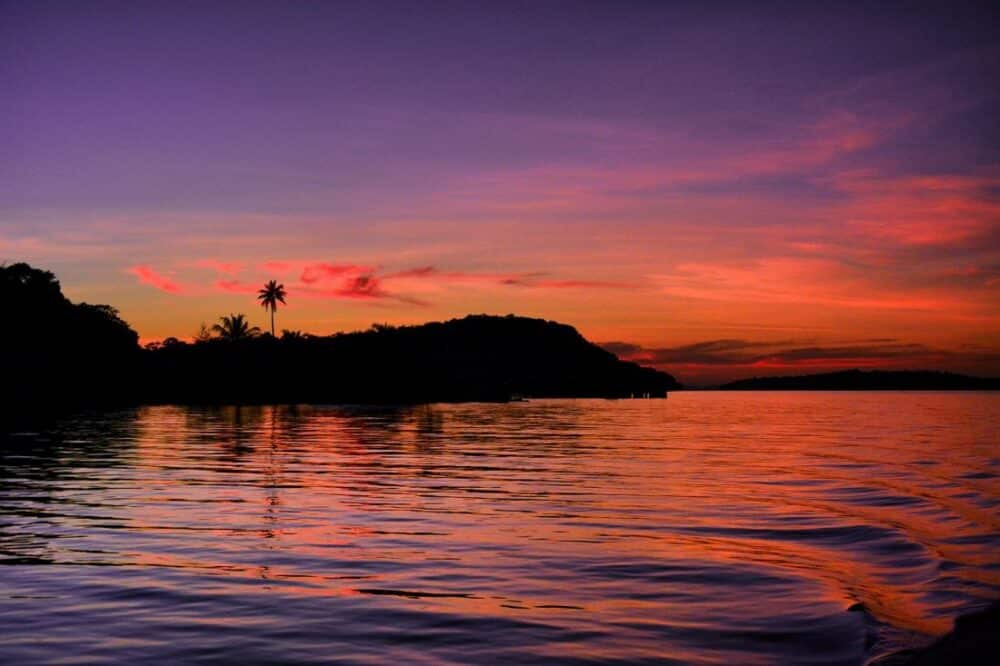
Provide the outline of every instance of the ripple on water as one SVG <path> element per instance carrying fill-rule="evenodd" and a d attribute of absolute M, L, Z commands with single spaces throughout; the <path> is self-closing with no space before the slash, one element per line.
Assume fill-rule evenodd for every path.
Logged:
<path fill-rule="evenodd" d="M 0 437 L 0 654 L 20 664 L 65 661 L 244 661 L 250 663 L 463 663 L 852 664 L 945 631 L 954 617 L 996 598 L 1000 585 L 996 434 L 1000 419 L 1000 396 L 984 394 L 872 394 L 859 401 L 849 394 L 683 393 L 664 401 L 538 401 L 505 405 L 438 405 L 393 409 L 315 407 L 147 408 L 67 419 L 43 429 Z"/>

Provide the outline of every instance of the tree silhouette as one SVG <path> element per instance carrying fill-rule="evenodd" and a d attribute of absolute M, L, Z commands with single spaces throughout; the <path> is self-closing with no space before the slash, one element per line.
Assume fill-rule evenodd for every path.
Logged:
<path fill-rule="evenodd" d="M 221 338 L 232 341 L 242 340 L 256 336 L 260 333 L 260 329 L 255 326 L 251 328 L 244 314 L 232 314 L 229 316 L 224 316 L 219 319 L 221 323 L 213 325 L 212 330 L 219 334 Z"/>
<path fill-rule="evenodd" d="M 212 329 L 208 327 L 205 323 L 201 323 L 199 329 L 194 336 L 194 341 L 197 343 L 204 343 L 210 341 L 212 337 Z"/>
<path fill-rule="evenodd" d="M 23 412 L 43 414 L 54 404 L 98 404 L 103 400 L 111 401 L 123 398 L 135 389 L 135 368 L 141 361 L 138 337 L 112 306 L 72 302 L 62 294 L 59 282 L 51 272 L 37 269 L 25 263 L 0 264 L 0 301 L 9 317 L 0 322 L 0 432 L 5 421 Z"/>
<path fill-rule="evenodd" d="M 279 284 L 274 280 L 270 280 L 258 293 L 258 299 L 263 307 L 270 310 L 271 316 L 271 335 L 275 335 L 274 315 L 277 308 L 278 302 L 285 304 L 285 300 L 286 292 L 283 284 Z"/>

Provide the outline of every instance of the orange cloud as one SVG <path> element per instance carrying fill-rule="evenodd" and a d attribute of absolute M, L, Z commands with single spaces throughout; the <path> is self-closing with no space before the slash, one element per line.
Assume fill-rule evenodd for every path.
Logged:
<path fill-rule="evenodd" d="M 875 283 L 837 260 L 815 258 L 773 257 L 733 264 L 721 263 L 679 263 L 672 272 L 651 277 L 664 293 L 682 297 L 736 302 L 803 303 L 845 307 L 911 310 L 940 310 L 952 308 L 961 303 L 952 295 L 940 292 L 918 292 L 911 290 L 897 290 Z"/>

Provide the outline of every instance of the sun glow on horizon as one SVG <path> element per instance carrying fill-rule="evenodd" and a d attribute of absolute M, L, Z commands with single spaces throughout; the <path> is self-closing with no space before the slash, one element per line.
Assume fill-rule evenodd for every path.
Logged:
<path fill-rule="evenodd" d="M 978 13 L 960 8 L 938 13 L 934 40 L 925 39 L 929 16 L 886 7 L 884 15 L 801 6 L 772 16 L 687 5 L 609 9 L 601 16 L 534 7 L 515 17 L 501 8 L 424 13 L 403 29 L 374 8 L 317 7 L 308 22 L 288 7 L 255 7 L 243 33 L 234 32 L 225 3 L 217 7 L 119 15 L 101 9 L 52 11 L 29 4 L 6 8 L 0 27 L 1 81 L 11 103 L 0 109 L 0 174 L 0 261 L 23 261 L 56 272 L 71 299 L 112 304 L 145 340 L 187 338 L 225 313 L 240 312 L 265 325 L 252 296 L 270 278 L 286 283 L 289 303 L 276 313 L 276 327 L 323 334 L 367 328 L 370 323 L 413 324 L 479 313 L 518 314 L 572 323 L 589 339 L 695 383 L 838 367 L 933 368 L 1000 375 L 1000 159 L 994 132 L 1000 50 Z M 154 45 L 186 44 L 182 57 L 160 58 Z"/>

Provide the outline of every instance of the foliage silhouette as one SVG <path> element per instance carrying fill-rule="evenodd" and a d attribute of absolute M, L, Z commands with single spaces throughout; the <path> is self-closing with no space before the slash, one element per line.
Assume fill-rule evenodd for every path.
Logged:
<path fill-rule="evenodd" d="M 194 341 L 197 343 L 203 343 L 212 339 L 213 331 L 203 321 L 200 325 L 198 330 L 193 337 Z"/>
<path fill-rule="evenodd" d="M 212 330 L 219 334 L 220 338 L 231 341 L 239 341 L 257 336 L 260 332 L 260 328 L 255 326 L 251 327 L 244 314 L 230 314 L 232 315 L 220 317 L 220 323 L 213 325 Z"/>
<path fill-rule="evenodd" d="M 107 305 L 73 304 L 62 295 L 59 283 L 51 272 L 40 270 L 22 262 L 0 267 L 0 300 L 7 311 L 19 313 L 16 324 L 0 327 L 0 350 L 3 372 L 0 388 L 1 412 L 14 413 L 28 409 L 46 409 L 49 402 L 88 403 L 127 399 L 134 391 L 134 372 L 141 359 L 138 336 L 120 317 L 118 311 Z"/>
<path fill-rule="evenodd" d="M 279 303 L 286 304 L 285 300 L 286 292 L 283 284 L 279 284 L 274 280 L 270 280 L 265 284 L 264 288 L 260 289 L 257 297 L 263 307 L 270 310 L 271 320 L 271 335 L 275 336 L 275 324 L 274 319 L 278 301 Z"/>
<path fill-rule="evenodd" d="M 538 319 L 473 315 L 461 319 L 417 326 L 379 327 L 365 331 L 324 336 L 306 336 L 288 331 L 280 339 L 269 336 L 242 339 L 229 344 L 217 339 L 209 343 L 156 349 L 145 356 L 146 375 L 157 378 L 147 398 L 158 402 L 276 402 L 367 403 L 374 404 L 480 400 L 507 400 L 514 394 L 538 397 L 627 397 L 634 395 L 662 396 L 679 385 L 667 374 L 622 361 L 589 342 L 570 326 Z M 213 380 L 225 376 L 225 383 Z"/>

